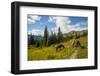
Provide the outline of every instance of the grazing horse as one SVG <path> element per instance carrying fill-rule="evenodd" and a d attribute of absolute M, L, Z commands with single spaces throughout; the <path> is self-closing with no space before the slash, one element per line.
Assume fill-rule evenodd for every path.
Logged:
<path fill-rule="evenodd" d="M 60 50 L 65 48 L 64 45 L 61 44 L 56 47 L 56 51 L 59 51 L 60 48 Z"/>
<path fill-rule="evenodd" d="M 81 46 L 81 45 L 80 41 L 76 40 L 75 40 L 72 45 L 72 46 L 77 47 Z"/>

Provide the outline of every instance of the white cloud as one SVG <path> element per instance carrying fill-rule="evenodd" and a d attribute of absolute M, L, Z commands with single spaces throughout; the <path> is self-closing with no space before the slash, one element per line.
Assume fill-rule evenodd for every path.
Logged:
<path fill-rule="evenodd" d="M 53 18 L 51 17 L 50 16 L 48 22 L 53 22 Z"/>
<path fill-rule="evenodd" d="M 74 31 L 72 30 L 77 31 L 87 30 L 87 22 L 78 22 L 80 23 L 76 23 L 75 25 L 68 25 L 68 26 L 70 30 L 70 31 Z"/>
<path fill-rule="evenodd" d="M 28 20 L 28 24 L 36 23 L 35 22 L 35 20 L 29 19 Z"/>
<path fill-rule="evenodd" d="M 71 21 L 69 18 L 70 17 L 65 17 L 61 16 L 63 17 L 59 16 L 60 17 L 56 16 L 50 16 L 49 18 L 49 22 L 52 21 L 50 22 L 55 22 L 56 26 L 55 28 L 52 28 L 52 31 L 55 31 L 57 34 L 59 26 L 62 32 L 63 33 L 67 33 L 71 31 L 77 31 L 86 30 L 88 28 L 85 26 L 86 27 L 81 27 L 81 25 L 88 25 L 85 23 L 87 22 L 80 22 L 74 25 L 70 25 Z"/>
<path fill-rule="evenodd" d="M 30 16 L 32 20 L 36 20 L 39 21 L 40 20 L 40 16 L 36 15 L 32 15 Z"/>
<path fill-rule="evenodd" d="M 81 25 L 78 24 L 74 24 L 76 25 L 68 25 L 69 30 L 70 28 L 69 32 L 72 31 L 78 31 L 87 30 L 87 27 L 78 27 Z"/>
<path fill-rule="evenodd" d="M 87 22 L 80 22 L 74 25 L 77 27 L 84 26 L 87 26 Z"/>
<path fill-rule="evenodd" d="M 28 35 L 29 34 L 40 36 L 43 36 L 44 33 L 43 30 L 37 29 L 33 29 L 30 31 L 28 31 Z"/>
<path fill-rule="evenodd" d="M 37 15 L 29 15 L 28 22 L 28 24 L 33 24 L 37 21 L 40 21 L 41 17 Z"/>
<path fill-rule="evenodd" d="M 80 22 L 73 25 L 71 25 L 71 21 L 72 22 L 69 18 L 70 17 L 56 16 L 49 16 L 49 18 L 48 22 L 52 22 L 56 24 L 57 25 L 53 28 L 51 28 L 52 31 L 56 33 L 58 32 L 58 30 L 59 26 L 62 32 L 63 33 L 67 33 L 71 31 L 77 31 L 86 30 L 87 28 L 87 22 Z M 44 32 L 44 30 L 36 29 L 34 29 L 30 31 L 29 30 L 28 34 L 39 35 L 43 36 Z M 28 20 L 30 24 L 34 23 L 39 20 L 40 20 L 40 16 L 30 16 L 32 17 L 28 19 Z M 41 22 L 41 24 L 42 24 L 42 23 Z M 82 25 L 83 25 L 83 26 L 82 27 Z"/>
<path fill-rule="evenodd" d="M 63 33 L 66 33 L 69 29 L 67 25 L 71 23 L 71 22 L 68 17 L 64 17 L 58 16 L 60 17 L 56 16 L 53 16 L 49 18 L 49 21 L 54 21 L 56 25 L 57 26 L 53 29 L 55 32 L 59 32 L 58 31 L 59 26 L 61 30 Z"/>

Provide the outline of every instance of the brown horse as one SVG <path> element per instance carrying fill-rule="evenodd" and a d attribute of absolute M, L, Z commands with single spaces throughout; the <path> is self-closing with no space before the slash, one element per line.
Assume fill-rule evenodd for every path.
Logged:
<path fill-rule="evenodd" d="M 80 47 L 81 45 L 80 41 L 76 40 L 75 40 L 72 45 L 74 47 Z"/>
<path fill-rule="evenodd" d="M 61 44 L 56 47 L 56 51 L 59 51 L 59 48 L 61 50 L 65 48 L 64 45 Z"/>

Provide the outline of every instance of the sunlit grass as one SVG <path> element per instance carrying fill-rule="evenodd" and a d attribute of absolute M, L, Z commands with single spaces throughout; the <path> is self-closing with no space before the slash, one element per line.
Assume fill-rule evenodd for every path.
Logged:
<path fill-rule="evenodd" d="M 28 49 L 28 59 L 29 61 L 34 60 L 48 60 L 63 59 L 69 59 L 70 56 L 74 53 L 77 48 L 73 47 L 72 48 L 72 43 L 70 42 L 74 40 L 71 40 L 69 40 L 71 41 L 68 41 L 60 43 L 61 45 L 62 43 L 65 47 L 65 48 L 59 51 L 56 51 L 56 48 L 54 46 L 50 46 L 42 48 L 40 48 L 32 47 Z M 77 56 L 78 59 L 83 58 L 87 58 L 88 57 L 87 42 L 87 36 L 83 37 L 82 37 L 78 39 L 80 41 L 81 45 L 81 47 L 77 50 L 79 50 Z"/>

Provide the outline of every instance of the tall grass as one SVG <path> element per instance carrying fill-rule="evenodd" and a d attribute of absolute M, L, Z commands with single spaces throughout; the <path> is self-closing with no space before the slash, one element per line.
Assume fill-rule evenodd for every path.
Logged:
<path fill-rule="evenodd" d="M 75 52 L 76 48 L 74 47 L 72 47 L 71 40 L 70 41 L 66 41 L 61 43 L 62 44 L 66 47 L 65 48 L 59 51 L 56 51 L 56 48 L 54 46 L 50 46 L 41 48 L 32 47 L 28 49 L 28 59 L 29 61 L 34 60 L 49 60 L 64 59 L 69 59 L 70 56 Z M 82 37 L 78 39 L 80 41 L 81 45 L 81 46 L 78 52 L 77 57 L 78 59 L 83 58 L 87 58 L 88 56 L 87 43 L 86 44 L 87 40 L 87 36 L 83 37 Z M 56 45 L 58 45 L 57 43 Z"/>

